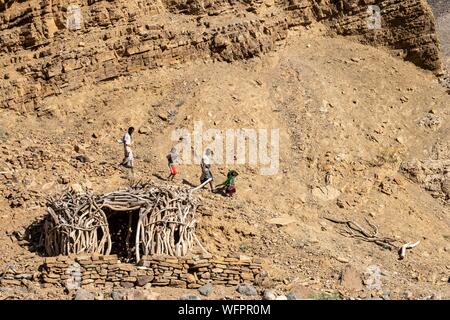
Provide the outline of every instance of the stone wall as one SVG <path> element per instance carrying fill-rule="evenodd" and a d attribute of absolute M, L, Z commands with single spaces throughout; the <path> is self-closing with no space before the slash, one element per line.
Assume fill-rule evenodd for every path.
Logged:
<path fill-rule="evenodd" d="M 46 287 L 56 286 L 70 287 L 72 284 L 75 288 L 78 284 L 82 287 L 88 286 L 105 287 L 118 287 L 131 288 L 137 286 L 144 286 L 150 283 L 153 286 L 167 286 L 183 288 L 197 288 L 209 282 L 229 286 L 233 286 L 244 282 L 251 283 L 262 276 L 261 260 L 237 254 L 225 257 L 217 256 L 195 256 L 183 257 L 161 256 L 145 256 L 137 265 L 125 263 L 121 263 L 116 255 L 105 256 L 95 255 L 63 256 L 46 258 L 41 271 L 41 280 Z"/>
<path fill-rule="evenodd" d="M 275 50 L 287 36 L 289 30 L 318 21 L 328 25 L 332 33 L 349 36 L 368 44 L 384 46 L 399 51 L 404 58 L 424 68 L 436 71 L 440 69 L 439 50 L 432 13 L 425 0 L 234 0 L 134 0 L 32 0 L 28 1 L 0 0 L 0 107 L 28 112 L 40 109 L 43 98 L 69 91 L 143 70 L 172 65 L 200 59 L 231 61 L 251 58 Z M 367 26 L 367 5 L 378 4 L 382 11 L 382 30 L 369 30 Z M 67 23 L 69 5 L 76 5 L 80 7 L 82 17 L 79 29 L 69 30 Z"/>
<path fill-rule="evenodd" d="M 27 286 L 29 282 L 40 282 L 40 273 L 36 271 L 35 272 L 21 271 L 17 271 L 13 269 L 8 268 L 4 273 L 0 274 L 0 286 L 6 286 L 4 287 L 13 286 Z"/>

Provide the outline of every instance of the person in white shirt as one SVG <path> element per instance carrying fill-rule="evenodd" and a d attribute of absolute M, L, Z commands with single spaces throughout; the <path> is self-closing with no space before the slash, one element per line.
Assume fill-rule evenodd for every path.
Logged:
<path fill-rule="evenodd" d="M 131 149 L 132 140 L 131 138 L 134 131 L 134 127 L 130 127 L 124 135 L 121 141 L 118 141 L 124 145 L 124 158 L 121 164 L 122 165 L 128 168 L 133 168 L 134 164 L 134 158 L 133 153 Z"/>
<path fill-rule="evenodd" d="M 212 192 L 214 191 L 213 182 L 214 179 L 211 170 L 211 162 L 209 157 L 213 154 L 212 150 L 208 148 L 209 149 L 206 149 L 200 165 L 201 166 L 202 174 L 200 178 L 200 180 L 202 184 L 209 180 L 209 182 L 210 188 Z"/>

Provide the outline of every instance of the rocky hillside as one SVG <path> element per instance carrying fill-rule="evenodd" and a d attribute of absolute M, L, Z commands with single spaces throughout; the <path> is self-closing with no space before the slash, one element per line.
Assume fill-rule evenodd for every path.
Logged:
<path fill-rule="evenodd" d="M 43 288 L 30 280 L 39 278 L 43 257 L 36 241 L 37 225 L 45 213 L 45 198 L 70 186 L 77 188 L 82 186 L 103 194 L 130 184 L 130 173 L 119 166 L 123 151 L 116 141 L 130 124 L 137 128 L 133 146 L 136 157 L 135 179 L 163 182 L 167 174 L 166 153 L 172 146 L 171 136 L 175 129 L 193 130 L 195 122 L 201 121 L 205 129 L 278 128 L 280 133 L 280 167 L 277 175 L 261 176 L 257 165 L 217 164 L 212 169 L 219 184 L 231 167 L 239 172 L 236 197 L 228 199 L 204 189 L 198 194 L 204 206 L 199 217 L 199 238 L 209 252 L 224 255 L 231 252 L 260 257 L 271 279 L 257 286 L 259 299 L 267 288 L 282 296 L 293 292 L 298 298 L 393 299 L 430 299 L 449 298 L 450 253 L 450 155 L 449 96 L 437 79 L 440 61 L 433 17 L 426 1 L 364 1 L 381 6 L 384 30 L 366 30 L 367 7 L 357 6 L 358 1 L 165 1 L 79 1 L 83 22 L 73 30 L 67 29 L 68 1 L 0 1 L 0 55 L 0 114 L 0 297 L 12 299 L 47 298 L 72 299 L 66 290 Z M 399 261 L 397 251 L 347 235 L 344 227 L 324 218 L 356 222 L 368 230 L 375 225 L 379 236 L 391 238 L 397 245 L 420 240 L 420 244 Z M 195 185 L 199 180 L 198 165 L 180 165 L 175 185 Z M 150 288 L 151 296 L 176 299 L 185 294 L 198 294 L 193 290 L 169 288 Z M 215 287 L 212 298 L 244 298 L 234 287 Z M 93 289 L 103 299 L 118 297 L 117 291 Z M 8 271 L 19 285 L 7 286 L 1 279 Z"/>
<path fill-rule="evenodd" d="M 366 5 L 360 6 L 357 1 L 277 0 L 256 1 L 220 0 L 201 1 L 191 0 L 130 1 L 126 0 L 103 1 L 33 0 L 29 1 L 1 0 L 0 5 L 0 66 L 0 92 L 3 98 L 1 102 L 2 107 L 28 112 L 42 107 L 41 102 L 43 98 L 74 90 L 78 88 L 132 74 L 141 70 L 173 65 L 197 59 L 209 59 L 215 61 L 232 61 L 250 58 L 272 51 L 284 44 L 289 30 L 307 26 L 316 21 L 322 22 L 328 26 L 330 34 L 339 34 L 353 37 L 365 43 L 390 48 L 405 59 L 427 69 L 439 71 L 440 65 L 434 20 L 425 0 L 379 0 L 365 1 Z M 367 26 L 368 4 L 376 4 L 381 8 L 383 29 L 370 30 Z M 79 18 L 74 18 L 78 13 L 74 8 L 79 8 Z"/>

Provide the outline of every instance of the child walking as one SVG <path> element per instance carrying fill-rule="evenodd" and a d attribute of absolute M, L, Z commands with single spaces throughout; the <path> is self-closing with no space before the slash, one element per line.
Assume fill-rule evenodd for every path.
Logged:
<path fill-rule="evenodd" d="M 235 183 L 235 179 L 238 175 L 238 173 L 234 170 L 230 170 L 227 175 L 227 178 L 225 182 L 218 186 L 223 186 L 223 193 L 227 196 L 232 197 L 233 195 L 236 191 Z"/>
<path fill-rule="evenodd" d="M 176 148 L 172 148 L 168 155 L 167 156 L 169 171 L 169 175 L 167 179 L 168 181 L 172 181 L 177 173 L 177 171 L 175 163 L 178 157 Z"/>

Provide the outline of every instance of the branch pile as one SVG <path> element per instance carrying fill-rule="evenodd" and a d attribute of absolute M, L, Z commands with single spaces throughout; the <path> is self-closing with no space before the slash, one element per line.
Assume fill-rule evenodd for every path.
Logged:
<path fill-rule="evenodd" d="M 48 214 L 43 224 L 44 242 L 46 253 L 51 256 L 58 255 L 68 255 L 73 253 L 77 254 L 82 252 L 89 253 L 109 254 L 112 245 L 106 216 L 100 204 L 97 196 L 89 193 L 77 193 L 72 190 L 70 190 L 58 197 L 49 198 L 47 206 L 47 210 Z"/>
<path fill-rule="evenodd" d="M 108 214 L 112 212 L 122 212 L 130 215 L 127 239 L 127 250 L 132 250 L 128 243 L 133 228 L 135 232 L 135 244 L 134 249 L 137 262 L 142 255 L 164 254 L 174 256 L 185 256 L 196 242 L 204 250 L 195 234 L 196 224 L 196 210 L 198 205 L 190 190 L 177 188 L 173 186 L 158 186 L 147 183 L 138 183 L 125 190 L 101 195 L 96 195 L 88 192 L 78 193 L 71 190 L 56 198 L 50 198 L 48 202 L 48 215 L 44 225 L 44 243 L 48 255 L 63 255 L 95 252 L 107 255 L 111 253 L 111 236 L 108 225 Z M 139 211 L 139 218 L 137 222 L 132 224 L 132 212 Z"/>
<path fill-rule="evenodd" d="M 379 233 L 378 227 L 367 219 L 364 219 L 369 227 L 366 229 L 359 224 L 353 221 L 349 220 L 340 220 L 333 218 L 327 217 L 323 218 L 334 223 L 339 224 L 344 226 L 344 228 L 338 230 L 338 233 L 344 236 L 361 240 L 367 242 L 371 242 L 376 244 L 386 249 L 392 250 L 397 249 L 399 256 L 400 261 L 405 258 L 407 249 L 411 249 L 417 246 L 420 242 L 419 240 L 415 243 L 407 243 L 401 246 L 396 245 L 397 240 L 393 238 L 380 236 Z"/>

